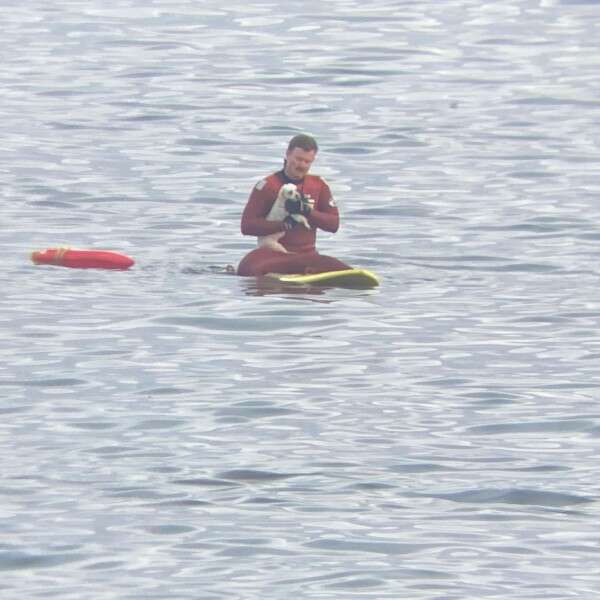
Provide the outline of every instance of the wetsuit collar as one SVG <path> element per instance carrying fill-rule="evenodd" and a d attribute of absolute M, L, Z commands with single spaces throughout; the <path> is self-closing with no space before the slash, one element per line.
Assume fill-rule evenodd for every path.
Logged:
<path fill-rule="evenodd" d="M 293 179 L 288 176 L 285 172 L 285 168 L 284 168 L 277 172 L 277 174 L 284 182 L 284 184 L 291 183 L 295 184 L 296 185 L 302 184 L 304 182 L 304 178 L 298 179 Z"/>

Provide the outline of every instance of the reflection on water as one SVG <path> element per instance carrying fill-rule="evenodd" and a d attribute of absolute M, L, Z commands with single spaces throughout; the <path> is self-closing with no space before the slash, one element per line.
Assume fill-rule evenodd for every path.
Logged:
<path fill-rule="evenodd" d="M 2 538 L 0 553 L 3 597 L 120 598 L 489 598 L 590 597 L 600 582 L 595 570 L 598 418 L 598 242 L 600 231 L 597 73 L 600 8 L 597 2 L 540 1 L 419 3 L 306 2 L 298 7 L 275 2 L 228 4 L 129 0 L 107 4 L 76 0 L 48 5 L 34 1 L 1 14 L 3 42 L 3 141 L 0 167 L 5 278 L 0 303 L 0 370 Z M 342 227 L 336 235 L 320 233 L 319 250 L 381 275 L 382 286 L 368 291 L 285 285 L 269 279 L 238 278 L 230 271 L 256 242 L 239 234 L 240 213 L 255 181 L 279 168 L 288 138 L 300 131 L 312 132 L 322 148 L 313 170 L 327 178 L 342 212 Z M 30 251 L 59 246 L 113 249 L 134 257 L 136 266 L 125 273 L 31 265 Z"/>
<path fill-rule="evenodd" d="M 312 296 L 323 296 L 327 288 L 318 285 L 310 284 L 305 284 L 283 283 L 271 277 L 241 278 L 241 287 L 247 295 L 254 296 L 276 295 L 281 297 L 294 296 L 307 300 L 316 301 Z M 321 302 L 331 302 L 324 298 L 319 300 Z"/>

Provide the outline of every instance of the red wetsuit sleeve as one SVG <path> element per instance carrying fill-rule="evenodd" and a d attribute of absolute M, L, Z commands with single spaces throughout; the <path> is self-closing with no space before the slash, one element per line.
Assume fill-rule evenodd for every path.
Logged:
<path fill-rule="evenodd" d="M 263 180 L 254 187 L 247 202 L 241 218 L 241 232 L 243 235 L 258 236 L 263 236 L 285 230 L 281 221 L 268 221 L 266 218 L 277 196 L 277 192 L 272 190 L 267 180 Z"/>
<path fill-rule="evenodd" d="M 321 192 L 314 208 L 311 212 L 308 218 L 309 223 L 312 227 L 319 228 L 325 231 L 335 233 L 339 227 L 339 212 L 335 203 L 330 189 L 326 182 L 321 180 L 322 187 Z"/>

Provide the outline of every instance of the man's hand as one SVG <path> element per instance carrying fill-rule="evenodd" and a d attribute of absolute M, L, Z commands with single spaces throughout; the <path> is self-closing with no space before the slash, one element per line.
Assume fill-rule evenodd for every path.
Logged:
<path fill-rule="evenodd" d="M 300 194 L 300 197 L 296 199 L 287 199 L 285 203 L 285 208 L 287 212 L 294 214 L 300 214 L 304 216 L 308 216 L 312 210 L 315 203 L 314 199 L 307 195 Z"/>

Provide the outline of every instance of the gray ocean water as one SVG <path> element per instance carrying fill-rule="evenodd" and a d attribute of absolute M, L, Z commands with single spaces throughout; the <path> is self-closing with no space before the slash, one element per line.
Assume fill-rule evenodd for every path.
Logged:
<path fill-rule="evenodd" d="M 412 2 L 386 0 L 254 1 L 30 0 L 0 5 L 1 228 L 0 365 L 0 598 L 7 599 L 410 599 L 593 599 L 600 593 L 599 555 L 600 343 L 600 2 L 592 0 L 463 0 Z M 328 179 L 340 207 L 343 225 L 336 235 L 320 233 L 319 250 L 378 273 L 383 283 L 374 291 L 279 287 L 225 273 L 256 243 L 239 233 L 239 218 L 251 188 L 261 177 L 279 168 L 288 139 L 301 130 L 314 134 L 322 147 L 312 171 Z M 83 270 L 31 265 L 28 252 L 62 245 L 122 251 L 137 260 L 130 272 Z"/>

